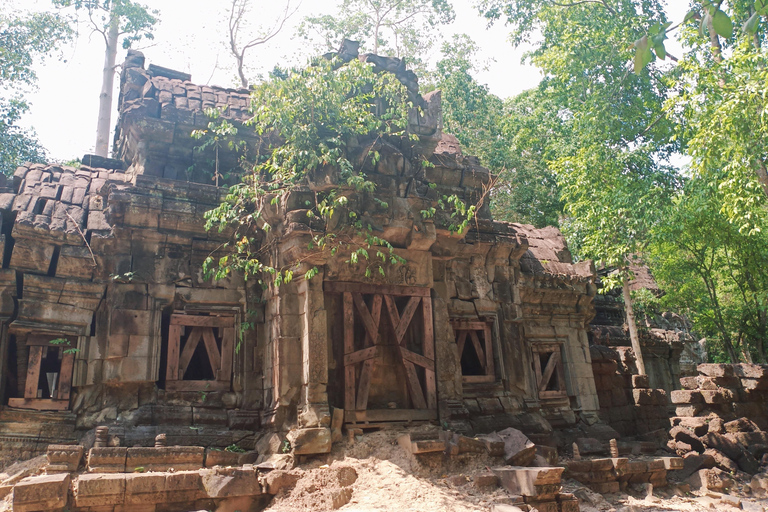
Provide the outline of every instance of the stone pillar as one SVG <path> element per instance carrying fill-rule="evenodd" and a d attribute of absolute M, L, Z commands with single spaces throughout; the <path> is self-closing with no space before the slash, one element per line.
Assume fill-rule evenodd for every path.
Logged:
<path fill-rule="evenodd" d="M 324 271 L 321 271 L 310 280 L 302 279 L 298 287 L 298 295 L 301 331 L 302 366 L 301 379 L 301 394 L 299 402 L 298 422 L 300 428 L 330 427 L 330 413 L 327 394 L 328 374 L 328 332 L 323 287 Z"/>

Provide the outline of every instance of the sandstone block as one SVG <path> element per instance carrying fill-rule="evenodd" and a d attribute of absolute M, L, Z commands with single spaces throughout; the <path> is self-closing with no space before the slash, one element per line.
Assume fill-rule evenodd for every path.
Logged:
<path fill-rule="evenodd" d="M 473 479 L 474 486 L 479 489 L 491 489 L 495 488 L 499 486 L 499 479 L 496 475 L 491 472 L 487 472 L 476 475 Z"/>
<path fill-rule="evenodd" d="M 650 387 L 649 381 L 649 377 L 646 375 L 632 375 L 632 387 L 638 389 L 644 389 Z"/>
<path fill-rule="evenodd" d="M 309 428 L 293 430 L 287 435 L 295 454 L 300 455 L 326 453 L 330 453 L 332 444 L 331 439 L 331 433 L 329 428 Z"/>
<path fill-rule="evenodd" d="M 139 473 L 125 475 L 125 504 L 130 505 L 140 505 L 150 503 L 160 503 L 166 500 L 166 473 L 151 473 L 145 474 Z"/>
<path fill-rule="evenodd" d="M 64 508 L 67 504 L 67 499 L 71 476 L 67 473 L 60 474 L 28 477 L 20 481 L 14 486 L 12 499 L 14 511 L 24 512 L 41 511 L 50 511 Z"/>
<path fill-rule="evenodd" d="M 202 483 L 204 489 L 209 498 L 222 498 L 242 496 L 256 496 L 261 494 L 261 488 L 256 471 L 252 469 L 248 470 L 239 468 L 217 468 L 213 469 L 200 471 Z"/>
<path fill-rule="evenodd" d="M 537 486 L 548 485 L 559 485 L 561 481 L 561 476 L 565 468 L 557 467 L 530 468 L 510 466 L 502 467 L 492 468 L 493 473 L 499 477 L 501 486 L 513 494 L 534 497 L 538 496 Z"/>
<path fill-rule="evenodd" d="M 702 469 L 695 472 L 686 480 L 694 489 L 700 489 L 704 491 L 725 492 L 734 485 L 734 481 L 724 472 L 716 467 L 712 469 Z"/>
<path fill-rule="evenodd" d="M 189 446 L 168 446 L 166 447 L 135 447 L 127 449 L 126 469 L 130 471 L 135 470 L 135 468 L 142 468 L 146 471 L 167 471 L 171 469 L 179 471 L 201 469 L 204 465 L 205 450 L 203 447 Z"/>
<path fill-rule="evenodd" d="M 49 445 L 46 454 L 48 464 L 45 471 L 49 474 L 66 472 L 67 473 L 77 471 L 83 458 L 84 447 L 80 445 Z"/>
<path fill-rule="evenodd" d="M 705 364 L 707 363 L 698 365 L 697 369 L 699 373 L 709 377 L 729 377 L 734 376 L 734 366 L 727 364 Z"/>
<path fill-rule="evenodd" d="M 76 506 L 80 507 L 95 507 L 119 505 L 124 503 L 126 478 L 125 474 L 86 474 L 80 476 L 76 481 L 74 489 Z"/>
<path fill-rule="evenodd" d="M 265 492 L 272 495 L 276 495 L 283 489 L 287 490 L 293 488 L 300 477 L 298 473 L 282 470 L 274 470 L 269 472 L 263 477 L 263 481 Z"/>
<path fill-rule="evenodd" d="M 93 473 L 121 473 L 126 471 L 127 447 L 97 447 L 89 449 L 87 464 L 88 472 Z"/>
<path fill-rule="evenodd" d="M 699 403 L 703 402 L 703 398 L 701 392 L 698 390 L 673 390 L 670 395 L 671 401 L 674 404 L 692 404 Z"/>
<path fill-rule="evenodd" d="M 199 471 L 182 471 L 166 474 L 166 500 L 171 503 L 176 502 L 190 502 L 204 497 L 205 493 L 203 488 L 201 476 Z"/>

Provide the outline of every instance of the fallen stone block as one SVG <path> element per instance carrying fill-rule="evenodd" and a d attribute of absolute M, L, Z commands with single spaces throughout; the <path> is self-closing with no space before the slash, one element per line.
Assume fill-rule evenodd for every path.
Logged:
<path fill-rule="evenodd" d="M 539 495 L 541 486 L 550 485 L 560 486 L 561 480 L 561 476 L 565 468 L 561 467 L 537 468 L 507 466 L 503 467 L 492 468 L 493 473 L 499 477 L 500 485 L 513 494 L 524 496 L 535 497 Z"/>
<path fill-rule="evenodd" d="M 576 445 L 578 448 L 581 455 L 597 454 L 606 452 L 606 448 L 604 447 L 602 442 L 594 438 L 576 438 Z"/>
<path fill-rule="evenodd" d="M 48 464 L 46 468 L 46 473 L 51 474 L 65 472 L 74 472 L 78 470 L 82 460 L 84 452 L 84 447 L 80 445 L 49 445 L 46 454 Z"/>
<path fill-rule="evenodd" d="M 296 429 L 288 433 L 287 437 L 293 449 L 293 453 L 297 455 L 305 455 L 329 453 L 332 447 L 331 432 L 329 428 L 319 427 L 315 428 Z"/>
<path fill-rule="evenodd" d="M 734 376 L 734 366 L 727 364 L 713 364 L 705 363 L 703 364 L 699 364 L 697 368 L 698 373 L 702 374 L 709 377 L 729 377 Z"/>
<path fill-rule="evenodd" d="M 728 433 L 738 433 L 759 432 L 760 428 L 752 421 L 747 418 L 742 417 L 736 420 L 731 421 L 724 424 L 725 431 Z"/>
<path fill-rule="evenodd" d="M 261 488 L 256 471 L 252 469 L 230 468 L 218 468 L 201 470 L 200 472 L 203 489 L 209 498 L 224 498 L 244 496 L 256 496 L 261 494 Z"/>
<path fill-rule="evenodd" d="M 265 491 L 269 494 L 274 495 L 278 494 L 283 489 L 288 490 L 294 487 L 300 476 L 298 473 L 282 470 L 273 470 L 266 474 L 262 479 Z"/>
<path fill-rule="evenodd" d="M 681 442 L 690 445 L 692 449 L 698 452 L 703 452 L 705 448 L 703 442 L 692 431 L 680 426 L 671 428 L 669 433 L 671 438 L 678 442 Z"/>
<path fill-rule="evenodd" d="M 63 509 L 67 504 L 68 494 L 70 483 L 70 476 L 67 472 L 58 474 L 28 477 L 17 483 L 14 487 L 12 493 L 13 510 L 18 512 L 49 511 Z"/>
<path fill-rule="evenodd" d="M 712 457 L 715 461 L 715 466 L 720 469 L 727 472 L 733 473 L 739 470 L 738 464 L 729 458 L 724 454 L 718 450 L 711 448 L 706 449 L 702 455 L 707 455 Z"/>
<path fill-rule="evenodd" d="M 683 455 L 683 468 L 675 471 L 675 476 L 680 480 L 685 480 L 693 474 L 701 469 L 707 469 L 714 468 L 716 463 L 714 459 L 711 455 L 703 455 L 693 452 Z"/>
<path fill-rule="evenodd" d="M 699 390 L 673 390 L 670 395 L 671 402 L 674 404 L 679 404 L 683 405 L 694 404 L 703 402 L 703 396 Z"/>
<path fill-rule="evenodd" d="M 711 469 L 701 469 L 693 473 L 686 481 L 695 489 L 700 489 L 704 491 L 725 492 L 734 485 L 734 481 L 724 472 L 716 467 Z"/>
<path fill-rule="evenodd" d="M 681 457 L 662 457 L 661 459 L 664 464 L 664 468 L 668 471 L 680 470 L 684 468 L 684 459 Z"/>
<path fill-rule="evenodd" d="M 504 442 L 504 459 L 507 464 L 515 466 L 529 466 L 533 461 L 536 454 L 536 445 L 532 442 L 519 430 L 512 428 L 508 428 L 497 433 Z"/>
<path fill-rule="evenodd" d="M 486 472 L 474 476 L 473 481 L 474 486 L 479 489 L 490 489 L 495 488 L 499 486 L 499 478 L 494 473 L 490 472 Z"/>

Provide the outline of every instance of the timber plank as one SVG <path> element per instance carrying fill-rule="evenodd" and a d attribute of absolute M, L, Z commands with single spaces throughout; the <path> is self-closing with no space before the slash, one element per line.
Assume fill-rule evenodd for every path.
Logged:
<path fill-rule="evenodd" d="M 354 350 L 354 300 L 350 291 L 343 294 L 344 328 L 344 347 L 345 355 L 353 354 Z M 355 367 L 352 363 L 345 365 L 345 410 L 351 410 L 355 408 L 356 380 Z"/>
<path fill-rule="evenodd" d="M 202 338 L 202 329 L 198 327 L 194 327 L 190 334 L 179 358 L 179 362 L 178 379 L 173 380 L 183 380 L 183 377 L 190 363 L 198 344 Z"/>
<path fill-rule="evenodd" d="M 411 297 L 403 312 L 398 325 L 392 327 L 395 327 L 395 334 L 397 343 L 401 345 L 403 341 L 408 328 L 421 301 L 421 297 Z"/>
<path fill-rule="evenodd" d="M 63 354 L 61 364 L 59 379 L 57 399 L 68 401 L 70 397 L 75 355 L 74 353 L 69 353 L 67 354 Z"/>
<path fill-rule="evenodd" d="M 414 364 L 411 362 L 406 360 L 402 360 L 406 371 L 406 379 L 410 394 L 415 409 L 425 409 L 427 406 Z"/>
<path fill-rule="evenodd" d="M 424 329 L 423 350 L 424 356 L 434 361 L 435 356 L 434 339 L 434 326 L 431 296 L 422 298 L 423 310 Z"/>
<path fill-rule="evenodd" d="M 361 372 L 356 402 L 356 409 L 363 410 L 367 408 L 368 399 L 369 395 L 371 380 L 376 361 L 376 359 L 369 359 L 364 362 Z"/>
<path fill-rule="evenodd" d="M 379 294 L 401 296 L 417 296 L 422 297 L 429 296 L 431 292 L 431 288 L 419 287 L 414 287 L 391 285 L 370 285 L 353 282 L 324 281 L 323 286 L 324 291 L 334 293 L 340 293 L 353 292 L 367 294 Z"/>
<path fill-rule="evenodd" d="M 480 343 L 477 331 L 473 330 L 472 331 L 468 331 L 473 345 L 475 349 L 477 357 L 485 372 L 487 375 L 487 365 L 484 351 Z"/>
<path fill-rule="evenodd" d="M 483 330 L 485 339 L 486 370 L 486 374 L 491 376 L 495 375 L 494 361 L 493 356 L 493 343 L 490 325 L 486 324 Z"/>
<path fill-rule="evenodd" d="M 457 341 L 459 357 L 461 359 L 468 334 L 469 331 L 465 330 L 461 330 L 460 332 L 459 330 L 459 336 Z"/>
<path fill-rule="evenodd" d="M 29 354 L 26 380 L 24 396 L 25 399 L 37 399 L 37 393 L 44 347 L 39 345 L 29 346 Z"/>
<path fill-rule="evenodd" d="M 166 381 L 178 380 L 180 341 L 183 328 L 181 325 L 175 325 L 171 324 L 169 329 L 167 362 L 166 373 Z"/>
<path fill-rule="evenodd" d="M 209 360 L 214 376 L 216 376 L 221 368 L 221 357 L 212 328 L 208 327 L 201 328 L 201 330 L 207 354 L 208 354 Z"/>
<path fill-rule="evenodd" d="M 353 293 L 352 295 L 356 306 L 364 325 L 367 334 L 370 338 L 372 342 L 372 346 L 378 344 L 379 337 L 378 328 L 372 317 L 368 308 L 363 299 L 362 294 L 358 293 Z"/>
<path fill-rule="evenodd" d="M 10 398 L 8 402 L 8 407 L 44 411 L 48 410 L 53 411 L 65 411 L 69 409 L 69 400 L 36 399 L 22 398 Z"/>
<path fill-rule="evenodd" d="M 171 325 L 178 325 L 196 327 L 221 327 L 225 328 L 234 327 L 234 317 L 230 316 L 207 316 L 193 315 L 173 314 L 171 317 Z"/>
<path fill-rule="evenodd" d="M 399 348 L 402 358 L 426 369 L 434 371 L 435 369 L 435 365 L 434 361 L 421 355 L 412 352 L 401 346 Z"/>
<path fill-rule="evenodd" d="M 235 339 L 235 327 L 223 329 L 221 356 L 221 361 L 220 368 L 218 373 L 217 380 L 222 381 L 230 381 L 232 373 Z"/>
<path fill-rule="evenodd" d="M 379 346 L 373 346 L 344 356 L 344 366 L 354 365 L 376 357 L 379 355 Z"/>
<path fill-rule="evenodd" d="M 539 392 L 545 391 L 548 384 L 555 370 L 560 358 L 559 352 L 552 352 L 550 357 L 544 370 L 539 381 L 539 385 L 538 386 Z"/>

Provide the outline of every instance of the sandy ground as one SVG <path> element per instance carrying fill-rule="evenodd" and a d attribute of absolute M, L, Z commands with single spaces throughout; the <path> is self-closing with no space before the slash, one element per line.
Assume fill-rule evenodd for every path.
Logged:
<path fill-rule="evenodd" d="M 484 490 L 476 488 L 470 478 L 476 474 L 482 473 L 501 462 L 482 455 L 467 455 L 448 459 L 442 454 L 415 456 L 408 454 L 396 444 L 397 432 L 380 431 L 362 436 L 354 444 L 342 443 L 327 457 L 307 461 L 295 470 L 302 477 L 291 491 L 279 494 L 266 510 L 272 512 L 306 511 L 387 512 L 407 511 L 412 512 L 448 512 L 491 511 L 494 504 L 510 503 L 510 495 L 502 489 Z M 630 488 L 629 494 L 600 495 L 591 491 L 576 481 L 566 480 L 563 491 L 573 493 L 580 499 L 581 512 L 698 512 L 719 510 L 736 512 L 737 508 L 722 503 L 718 498 L 694 493 L 682 494 L 673 486 L 656 490 L 648 497 L 646 488 L 640 487 Z M 742 509 L 748 512 L 768 512 L 768 499 L 757 500 L 741 496 Z M 338 475 L 342 468 L 353 468 L 357 475 L 355 482 L 345 487 L 339 481 Z M 460 474 L 464 479 L 453 477 Z"/>

